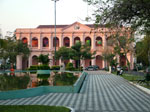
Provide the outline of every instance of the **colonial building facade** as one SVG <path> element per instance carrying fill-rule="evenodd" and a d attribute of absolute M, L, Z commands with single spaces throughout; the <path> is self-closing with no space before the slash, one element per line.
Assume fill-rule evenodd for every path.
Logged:
<path fill-rule="evenodd" d="M 57 51 L 60 47 L 64 46 L 69 47 L 73 46 L 76 42 L 81 41 L 84 45 L 87 41 L 89 43 L 91 47 L 91 51 L 97 51 L 96 54 L 96 58 L 91 60 L 89 59 L 85 60 L 81 60 L 82 67 L 86 67 L 90 65 L 97 65 L 101 68 L 105 68 L 109 64 L 104 60 L 102 58 L 102 53 L 106 47 L 112 50 L 112 46 L 108 46 L 107 43 L 109 39 L 109 34 L 107 31 L 108 29 L 104 27 L 103 26 L 98 29 L 100 30 L 94 30 L 94 25 L 90 25 L 82 24 L 78 22 L 76 22 L 70 25 L 57 25 L 56 28 L 56 47 Z M 38 64 L 37 57 L 41 54 L 49 54 L 50 59 L 52 59 L 53 61 L 50 61 L 50 66 L 54 65 L 54 56 L 53 51 L 54 53 L 55 45 L 55 34 L 54 25 L 41 25 L 36 28 L 22 28 L 24 29 L 17 28 L 15 34 L 16 34 L 16 38 L 22 40 L 23 42 L 28 44 L 30 49 L 31 49 L 31 53 L 28 59 L 23 59 L 22 55 L 17 56 L 17 69 L 24 69 L 31 66 L 32 65 L 36 65 Z M 118 61 L 121 65 L 126 65 L 127 61 L 126 63 L 125 57 L 116 56 L 116 57 Z M 131 64 L 131 68 L 133 68 L 133 54 L 129 53 L 127 56 L 129 61 Z M 57 60 L 55 64 L 59 65 L 62 63 L 61 60 Z M 68 62 L 76 63 L 72 60 L 66 60 L 66 64 Z"/>

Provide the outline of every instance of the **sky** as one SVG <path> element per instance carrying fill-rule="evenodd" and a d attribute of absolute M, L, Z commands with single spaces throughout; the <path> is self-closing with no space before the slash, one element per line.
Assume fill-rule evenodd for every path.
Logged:
<path fill-rule="evenodd" d="M 16 28 L 35 28 L 39 25 L 53 25 L 54 23 L 54 1 L 50 0 L 0 0 L 0 28 L 3 35 L 3 37 L 9 33 L 6 32 L 14 32 Z M 56 6 L 56 24 L 71 24 L 77 21 L 84 24 L 88 24 L 88 23 L 84 21 L 86 17 L 91 15 L 92 13 L 92 7 L 87 5 L 88 4 L 82 1 L 84 0 L 58 0 Z"/>

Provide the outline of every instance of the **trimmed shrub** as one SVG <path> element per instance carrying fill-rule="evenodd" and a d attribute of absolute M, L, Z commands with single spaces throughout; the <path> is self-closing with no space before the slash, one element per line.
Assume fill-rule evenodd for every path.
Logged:
<path fill-rule="evenodd" d="M 60 70 L 60 66 L 56 65 L 53 65 L 51 68 L 51 70 Z"/>
<path fill-rule="evenodd" d="M 76 70 L 75 69 L 73 65 L 73 63 L 68 63 L 66 67 L 66 70 L 72 71 Z"/>

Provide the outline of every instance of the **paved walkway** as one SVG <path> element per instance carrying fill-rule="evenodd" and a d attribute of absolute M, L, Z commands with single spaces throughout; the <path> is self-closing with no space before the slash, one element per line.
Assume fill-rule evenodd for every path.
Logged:
<path fill-rule="evenodd" d="M 132 85 L 122 78 L 118 76 L 112 75 L 105 72 L 99 71 L 95 71 L 97 72 L 91 71 L 93 72 L 89 72 L 89 74 L 82 88 L 80 93 L 76 94 L 70 93 L 72 94 L 66 93 L 51 93 L 41 96 L 34 97 L 30 98 L 26 98 L 10 100 L 0 100 L 0 105 L 51 105 L 68 106 L 73 108 L 78 112 L 150 112 L 150 95 L 149 95 Z"/>

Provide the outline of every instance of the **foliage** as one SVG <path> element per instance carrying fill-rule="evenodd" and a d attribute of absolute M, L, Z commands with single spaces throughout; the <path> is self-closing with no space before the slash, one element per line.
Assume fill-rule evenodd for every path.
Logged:
<path fill-rule="evenodd" d="M 136 43 L 136 50 L 137 62 L 140 63 L 141 63 L 145 66 L 146 66 L 150 65 L 150 36 L 148 35 L 146 36 L 140 41 Z"/>
<path fill-rule="evenodd" d="M 66 67 L 66 70 L 72 71 L 76 70 L 75 69 L 73 65 L 73 63 L 68 63 Z"/>
<path fill-rule="evenodd" d="M 91 59 L 95 58 L 96 51 L 91 52 L 91 49 L 89 45 L 87 44 L 84 45 L 80 42 L 77 43 L 73 46 L 71 47 L 72 51 L 73 49 L 72 56 L 71 58 L 76 61 L 77 61 L 77 69 L 80 65 L 80 60 Z"/>
<path fill-rule="evenodd" d="M 54 66 L 51 66 L 51 70 L 60 70 L 60 66 L 56 65 L 52 65 Z"/>
<path fill-rule="evenodd" d="M 73 73 L 61 72 L 63 73 L 58 74 L 60 73 L 56 73 L 54 79 L 54 85 L 58 86 L 67 85 L 73 85 L 77 79 L 77 76 L 74 76 Z"/>
<path fill-rule="evenodd" d="M 51 106 L 37 105 L 0 105 L 0 111 L 3 112 L 70 112 L 70 109 L 69 109 L 65 107 L 55 106 Z"/>
<path fill-rule="evenodd" d="M 56 59 L 60 59 L 61 58 L 63 60 L 67 60 L 71 58 L 72 49 L 70 48 L 65 47 L 61 47 L 57 52 L 56 50 Z"/>
<path fill-rule="evenodd" d="M 50 60 L 49 58 L 49 54 L 45 55 L 44 54 L 40 54 L 38 57 L 38 62 L 39 62 L 45 65 L 48 65 Z"/>
<path fill-rule="evenodd" d="M 3 42 L 4 43 L 6 44 L 2 46 L 4 47 L 0 47 L 0 58 L 3 59 L 3 64 L 5 67 L 7 63 L 9 64 L 13 63 L 12 64 L 16 63 L 16 57 L 17 55 L 21 55 L 25 58 L 27 58 L 29 56 L 30 52 L 29 48 L 28 48 L 27 44 L 22 43 L 22 42 L 21 40 L 17 40 L 16 42 L 15 37 L 7 37 L 7 39 L 4 39 Z M 1 41 L 2 43 L 2 40 Z"/>
<path fill-rule="evenodd" d="M 26 89 L 28 84 L 30 80 L 30 78 L 28 74 L 27 74 L 23 76 L 18 76 L 20 77 L 16 76 L 13 76 L 5 74 L 4 75 L 0 75 L 0 91 L 16 90 L 19 89 Z"/>
<path fill-rule="evenodd" d="M 96 57 L 94 57 L 96 53 L 96 51 L 91 52 L 90 47 L 88 44 L 82 45 L 81 42 L 77 42 L 75 45 L 70 48 L 62 47 L 56 52 L 56 58 L 59 59 L 61 58 L 63 60 L 73 59 L 73 60 L 77 61 L 77 69 L 80 65 L 80 58 L 81 60 L 84 59 L 82 60 L 87 59 L 92 59 Z"/>
<path fill-rule="evenodd" d="M 50 70 L 50 67 L 47 65 L 34 65 L 30 66 L 31 67 L 27 70 Z"/>
<path fill-rule="evenodd" d="M 103 59 L 107 61 L 110 65 L 110 66 L 114 66 L 116 68 L 118 64 L 117 61 L 116 57 L 115 59 L 115 54 L 113 54 L 113 52 L 107 48 L 103 50 L 105 51 L 102 52 L 102 55 Z"/>
<path fill-rule="evenodd" d="M 150 33 L 150 9 L 149 11 L 150 1 L 148 0 L 83 0 L 88 2 L 96 7 L 96 9 L 93 15 L 95 16 L 95 23 L 100 24 L 115 24 L 121 26 L 121 25 L 125 26 L 130 26 L 134 29 L 139 29 L 147 33 Z"/>

